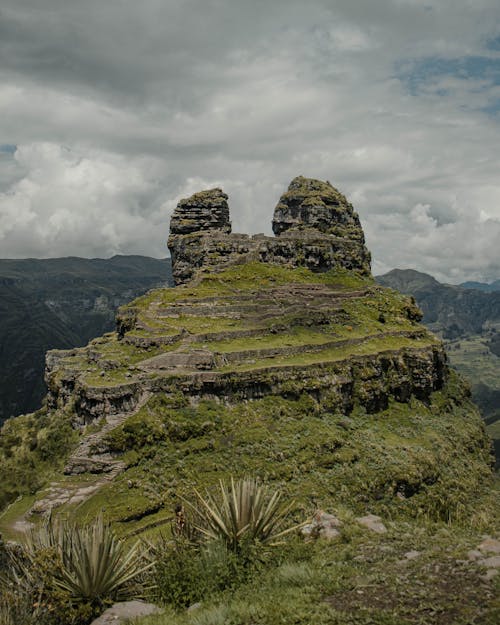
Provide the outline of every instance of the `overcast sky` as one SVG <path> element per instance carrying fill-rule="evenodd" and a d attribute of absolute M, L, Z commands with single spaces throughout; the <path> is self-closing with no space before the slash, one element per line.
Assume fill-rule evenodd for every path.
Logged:
<path fill-rule="evenodd" d="M 165 257 L 170 215 L 178 200 L 198 190 L 219 186 L 228 192 L 234 231 L 271 234 L 272 209 L 292 178 L 297 175 L 326 179 L 347 195 L 360 215 L 377 274 L 395 267 L 412 267 L 452 283 L 472 278 L 489 281 L 500 277 L 500 3 L 494 0 L 120 0 L 2 0 L 0 7 L 0 257 L 111 256 L 117 253 Z"/>

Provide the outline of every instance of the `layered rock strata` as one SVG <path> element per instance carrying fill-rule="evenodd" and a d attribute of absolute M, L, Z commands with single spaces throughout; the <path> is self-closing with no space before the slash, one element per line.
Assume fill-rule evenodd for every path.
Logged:
<path fill-rule="evenodd" d="M 294 179 L 280 199 L 274 213 L 273 230 L 276 236 L 231 234 L 227 196 L 220 188 L 201 192 L 180 201 L 172 217 L 168 245 L 171 252 L 174 278 L 176 284 L 186 283 L 193 278 L 200 269 L 211 270 L 236 263 L 258 261 L 294 267 L 306 267 L 314 271 L 324 271 L 337 267 L 358 271 L 363 274 L 370 274 L 370 255 L 364 244 L 364 237 L 358 216 L 344 196 L 329 183 L 300 176 Z"/>

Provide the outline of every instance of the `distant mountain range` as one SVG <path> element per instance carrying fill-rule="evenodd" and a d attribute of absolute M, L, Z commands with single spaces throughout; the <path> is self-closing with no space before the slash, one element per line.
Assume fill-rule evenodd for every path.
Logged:
<path fill-rule="evenodd" d="M 474 334 L 481 334 L 491 326 L 491 322 L 500 322 L 500 290 L 477 289 L 461 286 L 442 284 L 430 275 L 410 269 L 395 269 L 382 276 L 375 277 L 377 281 L 381 284 L 414 296 L 424 314 L 423 322 L 432 330 L 440 335 L 445 339 L 453 339 Z"/>
<path fill-rule="evenodd" d="M 468 289 L 475 289 L 487 292 L 500 291 L 500 280 L 497 280 L 492 283 L 484 283 L 472 281 L 465 282 L 460 284 L 461 287 Z"/>
<path fill-rule="evenodd" d="M 48 259 L 0 259 L 0 422 L 11 416 L 35 410 L 39 407 L 46 391 L 43 379 L 45 353 L 48 349 L 84 346 L 90 339 L 113 329 L 116 308 L 156 286 L 171 284 L 171 268 L 170 259 L 159 260 L 140 256 L 115 256 L 110 259 L 86 259 L 73 257 Z"/>
<path fill-rule="evenodd" d="M 471 385 L 474 400 L 480 407 L 489 432 L 494 440 L 497 458 L 500 459 L 500 280 L 487 284 L 475 282 L 466 282 L 458 286 L 442 284 L 429 275 L 410 269 L 403 270 L 395 269 L 382 276 L 375 277 L 379 283 L 413 296 L 424 314 L 423 323 L 445 340 L 450 363 L 467 378 Z"/>

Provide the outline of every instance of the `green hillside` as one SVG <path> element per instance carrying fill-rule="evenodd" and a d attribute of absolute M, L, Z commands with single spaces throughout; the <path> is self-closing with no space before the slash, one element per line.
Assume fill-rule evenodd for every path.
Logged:
<path fill-rule="evenodd" d="M 421 313 L 411 298 L 374 283 L 357 213 L 329 183 L 297 177 L 279 201 L 273 221 L 276 237 L 232 235 L 226 195 L 218 188 L 181 200 L 173 216 L 170 244 L 175 288 L 157 288 L 119 308 L 116 332 L 105 334 L 81 348 L 51 351 L 47 356 L 48 396 L 43 410 L 6 421 L 0 435 L 0 533 L 21 543 L 48 518 L 63 520 L 74 536 L 81 536 L 77 525 L 104 516 L 127 546 L 138 538 L 147 541 L 149 569 L 123 588 L 135 599 L 142 593 L 160 605 L 163 613 L 142 621 L 143 625 L 284 624 L 380 625 L 496 623 L 499 613 L 496 551 L 500 546 L 498 483 L 492 470 L 492 446 L 466 384 L 448 365 L 443 343 L 420 324 Z M 33 569 L 44 581 L 43 621 L 29 613 L 22 625 L 85 625 L 120 594 L 109 591 L 103 600 L 75 594 L 73 582 L 54 586 L 53 577 L 72 557 L 57 547 L 35 550 Z M 266 495 L 253 495 L 248 506 L 282 501 L 282 525 L 294 530 L 268 541 L 262 515 L 228 532 L 245 507 L 234 492 L 225 490 L 231 479 L 253 478 Z M 226 525 L 220 522 L 221 488 L 232 516 Z"/>
<path fill-rule="evenodd" d="M 489 289 L 478 290 L 473 282 L 458 286 L 446 285 L 440 283 L 430 276 L 413 270 L 395 270 L 376 278 L 379 283 L 413 296 L 424 312 L 423 323 L 444 339 L 450 363 L 471 385 L 473 399 L 480 409 L 490 435 L 494 441 L 497 460 L 497 465 L 500 461 L 500 294 L 493 283 Z"/>

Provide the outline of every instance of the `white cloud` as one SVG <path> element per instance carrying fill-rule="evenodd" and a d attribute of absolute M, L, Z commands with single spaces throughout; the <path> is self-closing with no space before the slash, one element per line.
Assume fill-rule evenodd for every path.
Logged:
<path fill-rule="evenodd" d="M 165 256 L 169 216 L 179 198 L 205 187 L 222 186 L 230 196 L 233 230 L 269 233 L 273 208 L 290 179 L 299 174 L 327 179 L 350 197 L 362 220 L 378 271 L 404 265 L 430 272 L 444 280 L 500 277 L 496 240 L 500 219 L 498 119 L 493 113 L 500 89 L 493 76 L 500 53 L 487 47 L 500 13 L 496 0 L 384 0 L 373 2 L 313 0 L 306 4 L 295 0 L 194 2 L 110 0 L 106 3 L 89 0 L 83 4 L 58 0 L 5 0 L 0 18 L 0 143 L 19 145 L 16 155 L 0 153 L 0 256 L 109 255 L 118 252 Z M 476 62 L 467 64 L 468 75 L 454 73 L 455 58 L 488 58 L 488 73 Z"/>
<path fill-rule="evenodd" d="M 146 159 L 131 161 L 115 155 L 93 153 L 83 156 L 74 150 L 50 143 L 37 143 L 18 146 L 15 157 L 21 167 L 28 172 L 25 177 L 13 184 L 7 193 L 0 194 L 0 243 L 3 257 L 17 257 L 26 255 L 24 247 L 28 242 L 31 254 L 43 256 L 76 255 L 82 246 L 88 256 L 138 252 L 147 241 L 154 241 L 157 216 L 153 212 L 157 182 L 147 178 L 146 171 L 151 162 Z M 160 255 L 162 250 L 159 246 L 151 250 L 154 255 Z M 138 210 L 142 202 L 145 208 Z"/>

